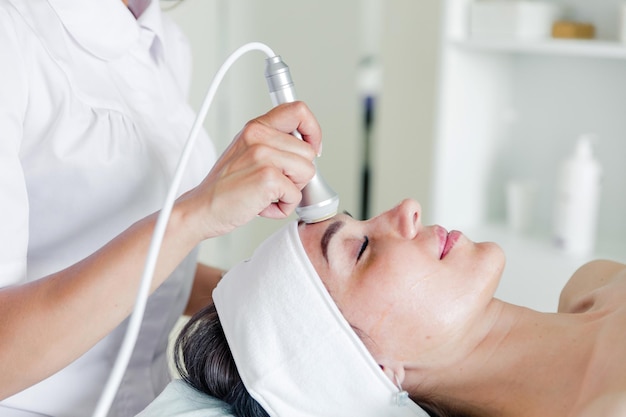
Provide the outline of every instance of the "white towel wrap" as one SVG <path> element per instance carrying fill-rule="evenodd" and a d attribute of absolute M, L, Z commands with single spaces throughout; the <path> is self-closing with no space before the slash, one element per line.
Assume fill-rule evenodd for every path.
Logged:
<path fill-rule="evenodd" d="M 396 404 L 394 399 L 399 390 L 383 372 L 341 313 L 327 291 L 306 254 L 298 233 L 297 222 L 293 221 L 271 236 L 259 246 L 250 259 L 235 266 L 223 278 L 212 294 L 224 331 L 243 382 L 252 397 L 273 417 L 428 417 L 427 413 L 411 401 L 402 407 Z"/>

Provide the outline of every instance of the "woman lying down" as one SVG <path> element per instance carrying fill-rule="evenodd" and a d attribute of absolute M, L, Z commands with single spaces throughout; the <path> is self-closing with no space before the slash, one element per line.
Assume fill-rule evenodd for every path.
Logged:
<path fill-rule="evenodd" d="M 386 213 L 361 223 L 344 214 L 316 225 L 290 223 L 266 240 L 249 260 L 237 265 L 221 280 L 213 294 L 214 303 L 191 319 L 177 341 L 177 365 L 186 383 L 220 402 L 205 396 L 203 416 L 220 416 L 223 405 L 233 416 L 312 417 L 498 416 L 626 417 L 626 266 L 608 261 L 594 261 L 579 268 L 562 291 L 557 314 L 541 313 L 495 299 L 494 294 L 504 267 L 504 255 L 494 243 L 474 243 L 460 233 L 422 224 L 420 204 L 408 199 Z M 200 395 L 177 380 L 141 416 L 158 416 L 172 399 Z"/>

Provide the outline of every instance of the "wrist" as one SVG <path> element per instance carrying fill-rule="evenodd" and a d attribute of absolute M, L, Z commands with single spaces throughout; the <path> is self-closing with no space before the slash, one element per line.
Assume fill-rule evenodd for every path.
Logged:
<path fill-rule="evenodd" d="M 197 210 L 193 210 L 188 201 L 183 200 L 176 203 L 172 209 L 167 229 L 176 235 L 178 242 L 191 248 L 196 246 L 207 238 L 203 221 L 197 213 Z"/>

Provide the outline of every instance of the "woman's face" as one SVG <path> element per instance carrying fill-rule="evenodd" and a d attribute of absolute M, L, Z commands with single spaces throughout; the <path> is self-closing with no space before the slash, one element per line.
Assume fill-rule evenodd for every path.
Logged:
<path fill-rule="evenodd" d="M 406 200 L 392 209 L 367 221 L 358 221 L 342 214 L 322 223 L 299 226 L 299 233 L 309 257 L 333 298 L 348 321 L 361 332 L 361 336 L 375 358 L 381 363 L 389 359 L 425 367 L 456 353 L 463 343 L 468 343 L 473 327 L 480 319 L 495 292 L 504 264 L 504 256 L 499 247 L 491 243 L 474 243 L 459 232 L 449 232 L 439 226 L 424 226 L 421 222 L 421 207 L 416 201 Z"/>

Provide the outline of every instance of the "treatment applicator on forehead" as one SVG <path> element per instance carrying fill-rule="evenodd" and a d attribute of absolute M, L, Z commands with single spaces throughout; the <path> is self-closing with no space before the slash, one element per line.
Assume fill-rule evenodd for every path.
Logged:
<path fill-rule="evenodd" d="M 296 221 L 289 223 L 261 244 L 250 259 L 235 266 L 222 279 L 213 293 L 213 299 L 225 334 L 243 383 L 253 398 L 273 417 L 428 417 L 427 413 L 409 399 L 383 372 L 336 306 L 308 258 L 300 239 Z"/>
<path fill-rule="evenodd" d="M 329 186 L 319 172 L 316 165 L 316 171 L 314 176 L 306 186 L 302 189 L 302 199 L 296 210 L 297 216 L 306 223 L 316 223 L 330 218 L 337 214 L 339 203 L 339 198 L 335 191 Z M 266 64 L 265 75 L 271 98 L 273 105 L 276 106 L 283 103 L 292 102 L 296 100 L 296 96 L 294 84 L 290 73 L 289 68 L 280 56 L 275 56 L 266 58 Z M 300 139 L 302 139 L 300 132 L 296 131 L 291 133 Z"/>

